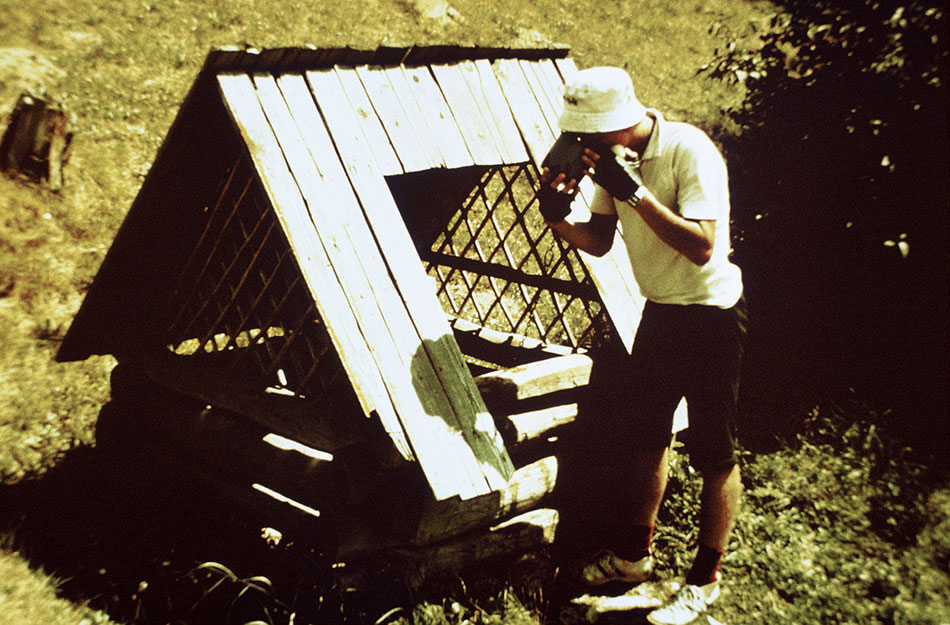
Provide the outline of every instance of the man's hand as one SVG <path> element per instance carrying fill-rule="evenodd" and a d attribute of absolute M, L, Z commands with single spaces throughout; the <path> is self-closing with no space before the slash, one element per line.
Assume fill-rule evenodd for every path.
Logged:
<path fill-rule="evenodd" d="M 539 203 L 539 209 L 546 222 L 553 223 L 562 221 L 571 211 L 570 207 L 577 194 L 576 180 L 572 179 L 565 182 L 565 173 L 558 173 L 552 180 L 550 169 L 546 167 L 542 169 L 541 183 L 537 195 Z"/>
<path fill-rule="evenodd" d="M 576 194 L 576 185 L 588 172 L 588 167 L 582 159 L 584 147 L 580 134 L 565 132 L 560 134 L 545 156 L 541 164 L 542 170 L 541 185 L 538 193 L 539 207 L 543 217 L 549 223 L 561 222 L 570 212 L 570 206 Z"/>
<path fill-rule="evenodd" d="M 551 178 L 556 177 L 559 173 L 563 173 L 565 181 L 573 180 L 579 181 L 587 174 L 587 167 L 582 158 L 585 152 L 585 145 L 581 134 L 572 132 L 562 132 L 546 154 L 541 164 L 542 170 L 546 168 L 551 172 Z"/>
<path fill-rule="evenodd" d="M 602 187 L 615 198 L 622 201 L 628 201 L 642 185 L 642 179 L 636 169 L 635 163 L 638 157 L 636 153 L 620 145 L 615 145 L 602 154 L 588 148 L 582 158 L 590 169 L 590 174 L 594 181 Z"/>

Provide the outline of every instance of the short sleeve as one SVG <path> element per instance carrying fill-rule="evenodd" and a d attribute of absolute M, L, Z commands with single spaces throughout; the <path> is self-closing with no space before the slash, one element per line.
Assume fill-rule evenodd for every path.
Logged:
<path fill-rule="evenodd" d="M 697 128 L 688 141 L 684 141 L 679 147 L 674 165 L 678 189 L 677 202 L 681 215 L 687 219 L 706 220 L 727 219 L 729 212 L 728 179 L 725 161 L 713 142 Z"/>
<path fill-rule="evenodd" d="M 594 193 L 589 206 L 591 213 L 606 215 L 617 215 L 616 207 L 612 196 L 602 187 L 595 183 L 594 186 Z"/>

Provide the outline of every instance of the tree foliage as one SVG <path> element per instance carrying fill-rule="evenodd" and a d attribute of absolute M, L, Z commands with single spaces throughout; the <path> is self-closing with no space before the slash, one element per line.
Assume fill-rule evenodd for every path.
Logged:
<path fill-rule="evenodd" d="M 948 196 L 947 15 L 938 2 L 785 0 L 761 39 L 761 48 L 750 52 L 731 43 L 705 71 L 714 78 L 743 82 L 748 92 L 742 106 L 728 113 L 740 131 L 723 140 L 731 165 L 735 256 L 744 271 L 754 321 L 746 397 L 750 411 L 790 414 L 835 392 L 857 387 L 877 401 L 914 410 L 923 419 L 935 418 L 946 428 L 947 289 L 947 200 Z"/>

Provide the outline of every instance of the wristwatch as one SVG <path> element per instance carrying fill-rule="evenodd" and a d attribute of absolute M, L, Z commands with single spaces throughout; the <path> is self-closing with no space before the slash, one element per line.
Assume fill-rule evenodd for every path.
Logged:
<path fill-rule="evenodd" d="M 641 184 L 637 188 L 628 199 L 627 202 L 633 207 L 637 207 L 646 193 L 646 187 Z"/>

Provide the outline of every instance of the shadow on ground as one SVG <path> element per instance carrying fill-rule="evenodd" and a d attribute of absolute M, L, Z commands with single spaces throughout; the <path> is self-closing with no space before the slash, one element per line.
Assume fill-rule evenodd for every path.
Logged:
<path fill-rule="evenodd" d="M 63 580 L 59 590 L 62 597 L 104 611 L 115 621 L 143 623 L 247 622 L 299 611 L 343 610 L 331 597 L 336 592 L 329 571 L 329 561 L 313 548 L 290 544 L 270 545 L 261 536 L 262 524 L 250 515 L 241 515 L 220 504 L 211 492 L 157 468 L 145 466 L 134 457 L 99 448 L 81 447 L 72 450 L 59 465 L 38 479 L 0 487 L 0 529 L 12 536 L 13 546 L 33 564 Z"/>
<path fill-rule="evenodd" d="M 40 478 L 0 487 L 0 531 L 12 536 L 13 546 L 34 565 L 63 580 L 58 593 L 68 600 L 103 611 L 120 623 L 246 623 L 257 620 L 270 623 L 357 623 L 389 622 L 409 614 L 415 601 L 441 605 L 454 598 L 504 612 L 505 603 L 497 598 L 512 588 L 529 610 L 542 613 L 543 622 L 583 623 L 600 622 L 642 623 L 646 607 L 605 605 L 595 609 L 574 600 L 586 593 L 569 575 L 569 564 L 604 541 L 607 493 L 617 482 L 589 470 L 596 441 L 580 444 L 576 433 L 540 453 L 557 453 L 561 460 L 561 479 L 552 504 L 562 512 L 557 544 L 550 550 L 493 562 L 449 579 L 436 580 L 410 592 L 383 562 L 358 588 L 345 588 L 331 558 L 322 552 L 323 537 L 276 524 L 284 534 L 278 545 L 266 540 L 261 531 L 275 520 L 253 506 L 238 507 L 189 473 L 170 448 L 157 463 L 146 429 L 119 436 L 117 432 L 129 427 L 126 415 L 109 403 L 100 411 L 96 447 L 81 446 L 68 453 L 62 462 Z M 600 589 L 623 603 L 630 587 Z"/>

